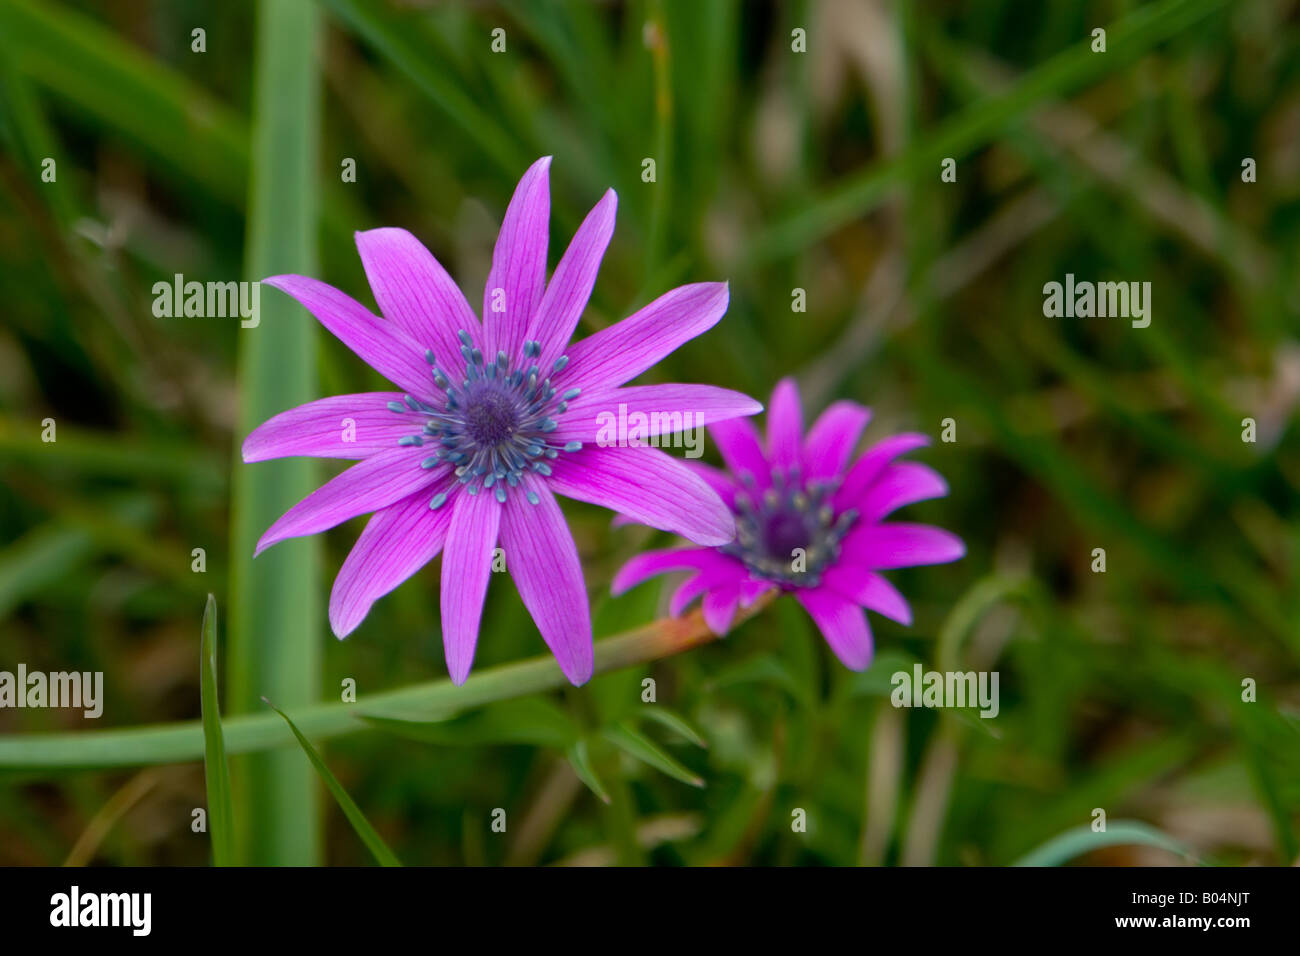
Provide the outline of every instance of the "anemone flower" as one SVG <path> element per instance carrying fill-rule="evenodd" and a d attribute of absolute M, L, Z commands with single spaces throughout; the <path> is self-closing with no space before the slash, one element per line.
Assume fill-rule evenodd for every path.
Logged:
<path fill-rule="evenodd" d="M 907 433 L 888 438 L 871 447 L 845 470 L 871 414 L 869 409 L 845 400 L 829 406 L 804 438 L 800 398 L 793 380 L 785 379 L 775 388 L 768 411 L 766 448 L 751 421 L 739 419 L 711 425 L 709 431 L 731 474 L 694 462 L 691 468 L 721 496 L 735 514 L 737 538 L 720 546 L 652 551 L 635 557 L 618 572 L 612 585 L 616 595 L 657 574 L 674 571 L 692 572 L 670 598 L 670 611 L 677 616 L 701 594 L 704 620 L 715 633 L 726 634 L 737 610 L 774 591 L 791 593 L 806 610 L 843 664 L 857 671 L 867 668 L 872 656 L 872 637 L 864 607 L 906 625 L 911 623 L 911 611 L 905 599 L 879 570 L 950 562 L 964 555 L 963 541 L 942 529 L 918 524 L 881 521 L 901 506 L 947 494 L 947 484 L 935 471 L 919 463 L 894 461 L 902 454 L 930 443 L 925 435 Z"/>
<path fill-rule="evenodd" d="M 342 292 L 313 278 L 283 274 L 263 281 L 289 294 L 399 391 L 338 395 L 285 411 L 256 428 L 242 445 L 245 462 L 300 455 L 361 460 L 292 507 L 259 540 L 257 552 L 287 538 L 318 533 L 361 514 L 374 513 L 333 581 L 329 612 L 332 629 L 341 639 L 356 628 L 374 603 L 442 552 L 440 604 L 445 657 L 452 681 L 462 683 L 469 675 L 497 542 L 523 601 L 568 680 L 580 685 L 593 674 L 593 649 L 588 600 L 578 552 L 554 495 L 593 503 L 707 546 L 723 545 L 735 536 L 734 517 L 712 488 L 681 461 L 653 447 L 604 447 L 596 442 L 599 417 L 613 409 L 693 411 L 701 424 L 761 411 L 761 405 L 742 394 L 702 385 L 623 385 L 720 320 L 729 302 L 726 283 L 698 283 L 673 289 L 622 321 L 569 345 L 589 298 L 614 225 L 617 196 L 610 189 L 586 217 L 548 282 L 549 156 L 525 172 L 504 215 L 485 289 L 482 323 L 443 267 L 408 231 L 391 227 L 356 233 L 358 252 L 383 319 Z"/>

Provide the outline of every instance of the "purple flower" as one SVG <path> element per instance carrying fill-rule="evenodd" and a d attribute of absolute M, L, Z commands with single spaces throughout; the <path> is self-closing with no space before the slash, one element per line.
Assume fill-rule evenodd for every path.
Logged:
<path fill-rule="evenodd" d="M 894 461 L 902 454 L 930 443 L 926 435 L 902 433 L 873 445 L 845 470 L 871 414 L 869 409 L 845 400 L 829 406 L 804 438 L 800 400 L 794 381 L 786 378 L 775 387 L 768 413 L 766 450 L 752 422 L 741 419 L 711 425 L 709 430 L 732 475 L 698 462 L 693 468 L 734 511 L 738 538 L 720 546 L 647 552 L 631 560 L 618 572 L 612 585 L 616 595 L 655 575 L 672 571 L 693 572 L 671 597 L 670 608 L 675 616 L 699 596 L 707 625 L 719 635 L 728 631 L 738 606 L 748 606 L 768 591 L 790 592 L 808 612 L 841 662 L 854 670 L 866 669 L 872 657 L 872 639 L 864 607 L 904 624 L 911 624 L 911 611 L 904 597 L 878 572 L 885 569 L 949 562 L 964 556 L 963 541 L 940 528 L 908 523 L 882 523 L 883 518 L 904 505 L 945 495 L 948 489 L 942 477 L 922 464 Z"/>
<path fill-rule="evenodd" d="M 264 281 L 296 298 L 329 330 L 401 391 L 334 396 L 283 412 L 255 429 L 242 446 L 245 462 L 300 455 L 361 460 L 287 511 L 259 540 L 257 553 L 284 539 L 324 531 L 360 514 L 374 513 L 336 577 L 330 600 L 330 625 L 341 639 L 358 626 L 373 603 L 442 552 L 441 609 L 445 654 L 452 681 L 462 684 L 470 669 L 497 542 L 525 605 L 568 679 L 580 685 L 593 674 L 593 647 L 588 601 L 578 553 L 554 494 L 594 503 L 705 545 L 722 545 L 735 537 L 734 517 L 715 492 L 682 462 L 654 448 L 596 447 L 597 416 L 624 403 L 632 410 L 691 409 L 707 423 L 760 411 L 762 405 L 739 393 L 701 385 L 622 385 L 719 321 L 729 303 L 726 283 L 699 283 L 671 290 L 630 317 L 569 346 L 614 228 L 617 195 L 610 189 L 588 214 L 548 282 L 549 156 L 526 171 L 506 211 L 485 289 L 482 324 L 442 265 L 405 229 L 382 228 L 356 234 L 357 248 L 383 319 L 335 288 L 308 277 L 284 274 Z"/>

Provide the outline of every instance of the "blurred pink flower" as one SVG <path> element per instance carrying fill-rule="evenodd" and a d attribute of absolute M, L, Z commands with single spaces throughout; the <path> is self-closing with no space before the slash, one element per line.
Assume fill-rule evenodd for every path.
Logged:
<path fill-rule="evenodd" d="M 920 524 L 881 522 L 888 514 L 905 505 L 945 495 L 949 489 L 940 475 L 922 464 L 894 461 L 902 454 L 930 443 L 924 434 L 899 434 L 872 446 L 845 470 L 871 414 L 869 409 L 846 400 L 830 405 L 804 437 L 799 394 L 790 378 L 776 385 L 768 412 L 766 449 L 751 421 L 740 419 L 710 425 L 710 432 L 731 474 L 694 462 L 690 467 L 720 495 L 736 515 L 737 539 L 722 546 L 654 551 L 634 557 L 617 574 L 612 585 L 616 595 L 657 574 L 676 571 L 694 572 L 672 595 L 671 612 L 678 615 L 699 596 L 707 626 L 720 635 L 729 629 L 737 609 L 774 590 L 792 593 L 812 618 L 841 662 L 855 670 L 865 669 L 872 659 L 872 637 L 864 607 L 904 624 L 911 624 L 911 611 L 904 597 L 878 572 L 885 569 L 950 562 L 964 556 L 963 541 L 945 530 Z"/>

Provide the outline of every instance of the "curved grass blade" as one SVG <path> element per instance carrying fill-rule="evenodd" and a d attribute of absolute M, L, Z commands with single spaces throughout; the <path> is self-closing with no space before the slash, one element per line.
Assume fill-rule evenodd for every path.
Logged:
<path fill-rule="evenodd" d="M 1042 867 L 1059 866 L 1089 851 L 1108 846 L 1134 844 L 1156 847 L 1199 863 L 1203 862 L 1185 845 L 1150 825 L 1137 821 L 1116 821 L 1109 824 L 1104 832 L 1093 832 L 1089 824 L 1065 831 L 1019 859 L 1011 865 L 1025 867 Z"/>
<path fill-rule="evenodd" d="M 208 822 L 214 866 L 229 866 L 235 863 L 235 852 L 231 786 L 222 730 L 216 672 L 217 650 L 217 607 L 215 597 L 209 593 L 202 622 L 200 665 L 201 710 L 204 739 L 204 764 L 208 809 Z"/>
<path fill-rule="evenodd" d="M 248 161 L 242 125 L 233 111 L 180 74 L 143 53 L 91 17 L 60 3 L 11 0 L 0 4 L 0 33 L 5 35 L 16 69 L 69 101 L 126 140 L 141 147 L 170 170 L 233 202 L 243 200 Z"/>
<path fill-rule="evenodd" d="M 928 175 L 944 156 L 960 158 L 987 143 L 1047 99 L 1066 96 L 1120 70 L 1159 43 L 1177 35 L 1224 4 L 1226 0 L 1163 0 L 1140 7 L 1108 28 L 1108 51 L 1104 57 L 1092 53 L 1088 43 L 1077 43 L 1017 79 L 1007 90 L 974 104 L 949 119 L 899 154 L 849 177 L 826 194 L 800 206 L 798 211 L 753 236 L 745 256 L 753 264 L 788 255 L 822 238 L 880 205 L 893 189 L 921 175 Z"/>
<path fill-rule="evenodd" d="M 84 768 L 178 763 L 201 759 L 203 752 L 202 728 L 197 720 L 113 730 L 0 735 L 0 769 Z M 375 714 L 427 716 L 431 713 L 461 711 L 495 701 L 525 696 L 566 686 L 568 682 L 550 654 L 476 672 L 460 687 L 445 679 L 412 684 L 365 697 L 365 706 Z M 697 611 L 686 617 L 656 620 L 613 637 L 596 641 L 594 674 L 598 675 L 668 657 L 717 640 Z M 293 739 L 284 724 L 269 713 L 229 716 L 222 724 L 229 754 L 254 752 L 279 747 Z M 296 723 L 317 740 L 367 729 L 357 717 L 357 704 L 330 701 L 291 710 Z M 758 603 L 742 612 L 742 621 L 761 611 Z"/>
<path fill-rule="evenodd" d="M 611 799 L 608 792 L 593 767 L 591 763 L 586 740 L 579 740 L 567 751 L 567 757 L 579 779 L 605 804 L 611 804 Z"/>
<path fill-rule="evenodd" d="M 351 33 L 358 37 L 396 68 L 423 94 L 428 97 L 467 138 L 476 142 L 483 154 L 510 175 L 516 175 L 527 161 L 526 151 L 522 150 L 492 112 L 484 109 L 455 82 L 434 64 L 406 24 L 384 11 L 387 5 L 361 0 L 321 0 L 333 15 Z"/>
<path fill-rule="evenodd" d="M 700 788 L 705 786 L 704 780 L 695 774 L 668 754 L 652 741 L 625 723 L 621 723 L 602 731 L 602 736 L 629 755 L 655 769 L 686 784 Z"/>
<path fill-rule="evenodd" d="M 703 749 L 708 749 L 708 743 L 694 726 L 674 711 L 657 704 L 646 708 L 641 712 L 642 716 L 657 723 L 691 743 Z"/>
<path fill-rule="evenodd" d="M 579 738 L 578 728 L 566 712 L 550 701 L 539 698 L 525 698 L 500 702 L 471 713 L 421 719 L 365 713 L 357 716 L 372 727 L 398 736 L 423 742 L 446 745 L 523 744 L 567 748 Z"/>
<path fill-rule="evenodd" d="M 401 863 L 377 832 L 323 761 L 315 749 L 287 715 L 264 697 L 264 702 L 284 720 L 357 834 L 382 866 L 400 867 Z"/>

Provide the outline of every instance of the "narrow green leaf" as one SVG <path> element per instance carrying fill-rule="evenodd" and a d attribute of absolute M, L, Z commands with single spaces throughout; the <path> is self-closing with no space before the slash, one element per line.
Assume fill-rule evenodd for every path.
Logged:
<path fill-rule="evenodd" d="M 658 704 L 653 704 L 644 708 L 639 712 L 641 716 L 657 723 L 680 736 L 689 742 L 703 749 L 707 749 L 708 744 L 699 731 L 684 718 L 670 709 Z"/>
<path fill-rule="evenodd" d="M 579 738 L 578 728 L 565 711 L 549 700 L 532 697 L 497 703 L 468 714 L 455 714 L 424 719 L 388 716 L 370 713 L 358 714 L 359 718 L 372 727 L 404 738 L 445 745 L 529 744 L 563 749 L 573 745 Z"/>
<path fill-rule="evenodd" d="M 602 731 L 602 736 L 629 755 L 655 769 L 686 784 L 700 788 L 704 787 L 704 780 L 695 774 L 664 751 L 655 743 L 625 723 L 621 723 Z"/>
<path fill-rule="evenodd" d="M 395 867 L 401 866 L 400 861 L 386 844 L 324 762 L 318 753 L 289 717 L 264 697 L 263 701 L 283 719 L 352 826 L 363 842 L 382 866 Z"/>
<path fill-rule="evenodd" d="M 202 758 L 203 740 L 200 722 L 191 721 L 116 730 L 0 735 L 0 768 L 52 768 L 128 766 L 186 762 Z M 366 697 L 363 702 L 370 713 L 419 716 L 463 710 L 494 702 L 567 686 L 567 680 L 550 654 L 476 672 L 460 687 L 445 679 L 404 686 Z M 678 654 L 717 639 L 697 614 L 683 619 L 660 619 L 618 636 L 595 641 L 595 671 L 597 675 Z M 279 747 L 293 739 L 285 725 L 269 713 L 229 716 L 223 723 L 227 753 L 249 753 Z M 296 723 L 316 740 L 366 730 L 366 723 L 357 719 L 357 704 L 334 701 L 301 707 L 292 712 Z M 744 610 L 745 617 L 757 613 L 757 607 Z M 278 636 L 270 629 L 264 631 L 270 640 Z"/>
<path fill-rule="evenodd" d="M 242 124 L 229 108 L 184 77 L 131 46 L 116 33 L 87 16 L 58 3 L 10 0 L 0 4 L 0 34 L 4 35 L 17 69 L 76 105 L 80 109 L 192 181 L 233 202 L 243 198 L 248 163 Z"/>
<path fill-rule="evenodd" d="M 724 668 L 710 684 L 715 689 L 750 683 L 776 685 L 787 691 L 794 700 L 807 707 L 815 706 L 816 701 L 809 697 L 806 686 L 799 681 L 784 662 L 768 651 L 745 659 L 734 665 Z"/>
<path fill-rule="evenodd" d="M 917 175 L 932 175 L 942 157 L 962 158 L 999 135 L 1037 105 L 1050 98 L 1064 96 L 1108 75 L 1224 4 L 1225 0 L 1165 0 L 1142 5 L 1108 29 L 1108 49 L 1104 57 L 1093 53 L 1085 38 L 1021 77 L 1005 92 L 984 99 L 957 114 L 897 156 L 851 176 L 824 196 L 800 205 L 799 211 L 756 235 L 746 254 L 753 262 L 791 254 L 872 210 L 889 196 L 890 190 Z"/>
<path fill-rule="evenodd" d="M 235 846 L 231 787 L 221 721 L 217 680 L 217 607 L 215 597 L 209 593 L 204 613 L 201 634 L 200 674 L 201 708 L 204 737 L 204 763 L 208 808 L 208 822 L 214 866 L 229 866 L 235 863 Z"/>
<path fill-rule="evenodd" d="M 1109 824 L 1104 832 L 1093 832 L 1090 825 L 1083 825 L 1060 834 L 1018 860 L 1012 865 L 1034 867 L 1059 866 L 1089 851 L 1108 846 L 1135 844 L 1156 847 L 1201 863 L 1186 846 L 1158 829 L 1138 821 L 1116 821 Z"/>
<path fill-rule="evenodd" d="M 910 672 L 917 660 L 915 656 L 897 651 L 888 651 L 878 655 L 867 670 L 852 674 L 845 683 L 844 693 L 849 697 L 889 696 L 893 689 L 892 675 L 900 671 Z"/>
<path fill-rule="evenodd" d="M 257 701 L 265 694 L 292 708 L 311 704 L 318 695 L 323 633 L 318 587 L 319 542 L 312 537 L 283 542 L 254 560 L 255 543 L 282 513 L 317 487 L 317 468 L 308 458 L 245 465 L 236 450 L 231 518 L 231 607 L 228 656 L 229 708 L 236 713 L 258 710 Z M 256 281 L 276 273 L 315 273 L 319 150 L 319 83 L 317 55 L 321 38 L 318 12 L 312 0 L 280 0 L 257 5 L 250 205 L 247 242 L 247 279 Z M 262 865 L 314 865 L 320 861 L 319 797 L 309 771 L 292 752 L 279 751 L 242 759 L 235 775 L 241 862 Z M 238 330 L 240 399 L 237 442 L 272 415 L 317 398 L 315 320 L 288 297 L 267 288 L 261 297 L 259 324 Z"/>
<path fill-rule="evenodd" d="M 583 739 L 576 742 L 567 752 L 568 759 L 579 779 L 605 804 L 611 804 L 611 799 L 606 789 L 591 764 L 588 749 L 587 741 Z"/>
<path fill-rule="evenodd" d="M 462 85 L 446 75 L 436 61 L 432 61 L 405 24 L 384 9 L 385 5 L 359 0 L 321 0 L 341 23 L 390 63 L 439 108 L 464 137 L 476 143 L 483 155 L 512 177 L 518 176 L 529 160 L 526 152 L 521 150 L 511 134 L 490 111 L 485 110 L 465 92 Z"/>

